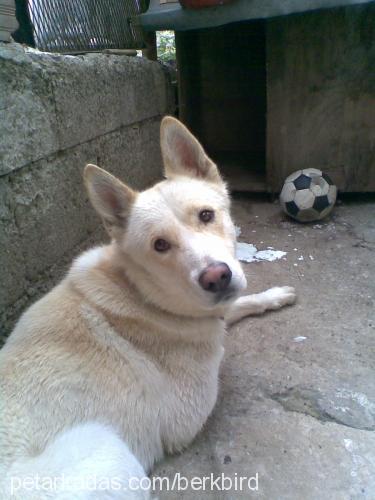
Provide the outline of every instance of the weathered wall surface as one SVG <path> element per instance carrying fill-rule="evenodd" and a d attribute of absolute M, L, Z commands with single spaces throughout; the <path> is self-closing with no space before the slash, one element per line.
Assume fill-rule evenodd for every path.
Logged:
<path fill-rule="evenodd" d="M 83 166 L 89 162 L 98 164 L 117 175 L 136 188 L 145 187 L 161 177 L 161 162 L 159 142 L 159 125 L 161 116 L 172 110 L 172 94 L 167 76 L 159 64 L 138 58 L 110 55 L 61 56 L 29 51 L 16 44 L 4 45 L 0 46 L 0 269 L 1 277 L 0 300 L 0 325 L 2 335 L 7 334 L 22 310 L 60 279 L 72 257 L 82 248 L 104 237 L 99 220 L 90 206 L 81 179 Z"/>
<path fill-rule="evenodd" d="M 296 170 L 309 167 L 321 168 L 329 173 L 340 189 L 348 191 L 375 191 L 375 72 L 375 4 L 363 5 L 274 19 L 267 22 L 267 75 L 268 79 L 267 158 L 268 177 L 273 191 L 278 191 L 287 175 Z"/>

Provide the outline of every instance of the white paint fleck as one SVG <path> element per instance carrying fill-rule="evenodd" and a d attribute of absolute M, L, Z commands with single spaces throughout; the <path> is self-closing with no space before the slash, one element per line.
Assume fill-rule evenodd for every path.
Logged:
<path fill-rule="evenodd" d="M 337 406 L 335 402 L 336 401 L 330 400 L 330 403 L 331 407 L 337 411 L 344 412 L 342 413 L 346 413 L 351 410 L 349 409 L 351 408 L 347 407 Z"/>
<path fill-rule="evenodd" d="M 344 439 L 344 445 L 346 449 L 350 452 L 354 451 L 353 450 L 353 441 L 350 439 Z"/>
<path fill-rule="evenodd" d="M 261 260 L 274 261 L 279 259 L 286 255 L 286 252 L 278 250 L 271 250 L 267 249 L 269 250 L 258 251 L 256 255 L 257 259 Z"/>
<path fill-rule="evenodd" d="M 241 227 L 239 226 L 235 226 L 235 231 L 236 237 L 239 237 L 241 235 L 242 231 Z"/>
<path fill-rule="evenodd" d="M 375 415 L 375 402 L 369 400 L 369 398 L 365 394 L 344 389 L 338 389 L 336 392 L 336 397 L 349 401 L 351 401 L 357 404 L 363 408 L 364 413 L 368 418 L 372 419 Z"/>
<path fill-rule="evenodd" d="M 242 242 L 238 242 L 236 251 L 237 257 L 240 261 L 249 263 L 254 262 L 264 261 L 268 261 L 272 262 L 281 258 L 285 256 L 286 252 L 278 250 L 271 249 L 263 250 L 258 251 L 254 245 L 247 243 Z"/>
<path fill-rule="evenodd" d="M 292 264 L 295 266 L 293 267 L 298 267 L 298 264 L 296 263 Z"/>
<path fill-rule="evenodd" d="M 299 256 L 297 260 L 302 261 L 304 260 L 304 258 L 301 254 L 300 258 Z"/>
<path fill-rule="evenodd" d="M 288 234 L 288 237 L 291 237 L 292 235 L 293 234 Z"/>
<path fill-rule="evenodd" d="M 352 464 L 350 473 L 351 477 L 356 478 L 366 472 L 367 467 L 366 460 L 362 456 L 357 453 L 358 447 L 351 439 L 345 438 L 343 440 L 345 449 L 350 453 Z"/>
<path fill-rule="evenodd" d="M 313 229 L 320 229 L 323 227 L 321 226 L 323 225 L 317 224 L 313 226 Z"/>
<path fill-rule="evenodd" d="M 298 251 L 298 249 L 296 248 L 293 249 L 294 251 Z"/>
<path fill-rule="evenodd" d="M 313 262 L 314 258 L 312 255 L 311 255 L 309 255 L 310 260 L 312 260 Z"/>
<path fill-rule="evenodd" d="M 256 233 L 256 230 L 252 230 L 252 233 Z"/>
<path fill-rule="evenodd" d="M 304 336 L 298 336 L 293 339 L 296 342 L 302 342 L 308 338 Z"/>
<path fill-rule="evenodd" d="M 236 251 L 236 255 L 238 259 L 239 260 L 245 262 L 252 262 L 256 260 L 255 257 L 256 252 L 257 254 L 257 249 L 254 245 L 242 242 L 237 242 Z"/>

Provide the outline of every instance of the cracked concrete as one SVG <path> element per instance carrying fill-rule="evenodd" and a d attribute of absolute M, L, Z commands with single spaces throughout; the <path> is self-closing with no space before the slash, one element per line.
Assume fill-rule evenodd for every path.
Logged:
<path fill-rule="evenodd" d="M 315 224 L 303 225 L 291 221 L 281 214 L 278 205 L 261 198 L 240 198 L 234 200 L 233 212 L 236 222 L 243 229 L 239 240 L 252 243 L 260 250 L 269 246 L 288 252 L 284 260 L 244 264 L 250 292 L 257 292 L 274 285 L 293 285 L 297 289 L 298 301 L 295 306 L 261 316 L 244 319 L 229 330 L 226 342 L 226 355 L 222 366 L 220 395 L 217 405 L 204 430 L 183 454 L 168 458 L 156 468 L 154 475 L 173 477 L 176 472 L 188 478 L 225 474 L 233 479 L 242 475 L 252 478 L 258 472 L 258 490 L 195 491 L 191 488 L 178 492 L 158 492 L 159 499 L 225 499 L 258 498 L 270 500 L 315 500 L 374 499 L 375 495 L 375 318 L 374 310 L 375 292 L 375 198 L 346 199 L 337 206 L 331 218 Z"/>

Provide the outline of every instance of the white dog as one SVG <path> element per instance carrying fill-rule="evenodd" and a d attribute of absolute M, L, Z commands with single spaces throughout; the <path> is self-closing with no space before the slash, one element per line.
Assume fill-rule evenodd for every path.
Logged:
<path fill-rule="evenodd" d="M 0 354 L 1 413 L 0 418 L 0 455 L 1 499 L 101 499 L 148 498 L 149 493 L 137 487 L 138 483 L 165 454 L 183 450 L 201 429 L 215 404 L 218 390 L 218 372 L 223 353 L 224 326 L 247 315 L 279 308 L 295 301 L 294 289 L 288 287 L 274 288 L 260 294 L 237 298 L 246 287 L 246 280 L 235 254 L 235 230 L 229 213 L 230 203 L 226 188 L 215 165 L 187 129 L 174 118 L 165 117 L 161 126 L 161 143 L 166 179 L 144 192 L 137 193 L 108 173 L 93 165 L 86 166 L 84 178 L 91 202 L 102 219 L 111 238 L 111 244 L 92 249 L 78 257 L 64 280 L 23 315 Z"/>

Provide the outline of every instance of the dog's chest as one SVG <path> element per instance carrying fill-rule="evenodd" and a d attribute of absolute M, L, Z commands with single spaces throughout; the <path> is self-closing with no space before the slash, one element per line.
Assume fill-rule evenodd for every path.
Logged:
<path fill-rule="evenodd" d="M 218 372 L 224 350 L 222 345 L 223 341 L 224 329 L 222 321 L 205 322 L 202 334 L 207 341 L 189 343 L 175 339 L 161 343 L 151 344 L 148 348 L 135 345 L 117 333 L 104 318 L 98 322 L 90 321 L 90 330 L 100 344 L 105 347 L 108 358 L 106 364 L 108 368 L 105 377 L 94 370 L 92 377 L 96 380 L 92 386 L 100 389 L 97 412 L 107 420 L 114 423 L 145 468 L 149 469 L 155 461 L 162 457 L 163 451 L 170 452 L 180 450 L 187 446 L 201 429 L 215 404 L 218 390 Z M 133 335 L 161 336 L 162 332 L 155 327 L 149 331 L 144 325 L 142 330 L 137 322 Z M 186 339 L 194 332 L 184 331 Z M 183 332 L 179 332 L 180 339 Z"/>
<path fill-rule="evenodd" d="M 218 372 L 224 349 L 218 342 L 209 352 L 195 356 L 188 350 L 184 352 L 180 352 L 178 356 L 171 353 L 168 365 L 168 372 L 164 374 L 162 392 L 159 408 L 159 417 L 160 433 L 164 448 L 168 452 L 178 451 L 187 445 L 201 429 L 215 405 L 218 389 Z"/>

